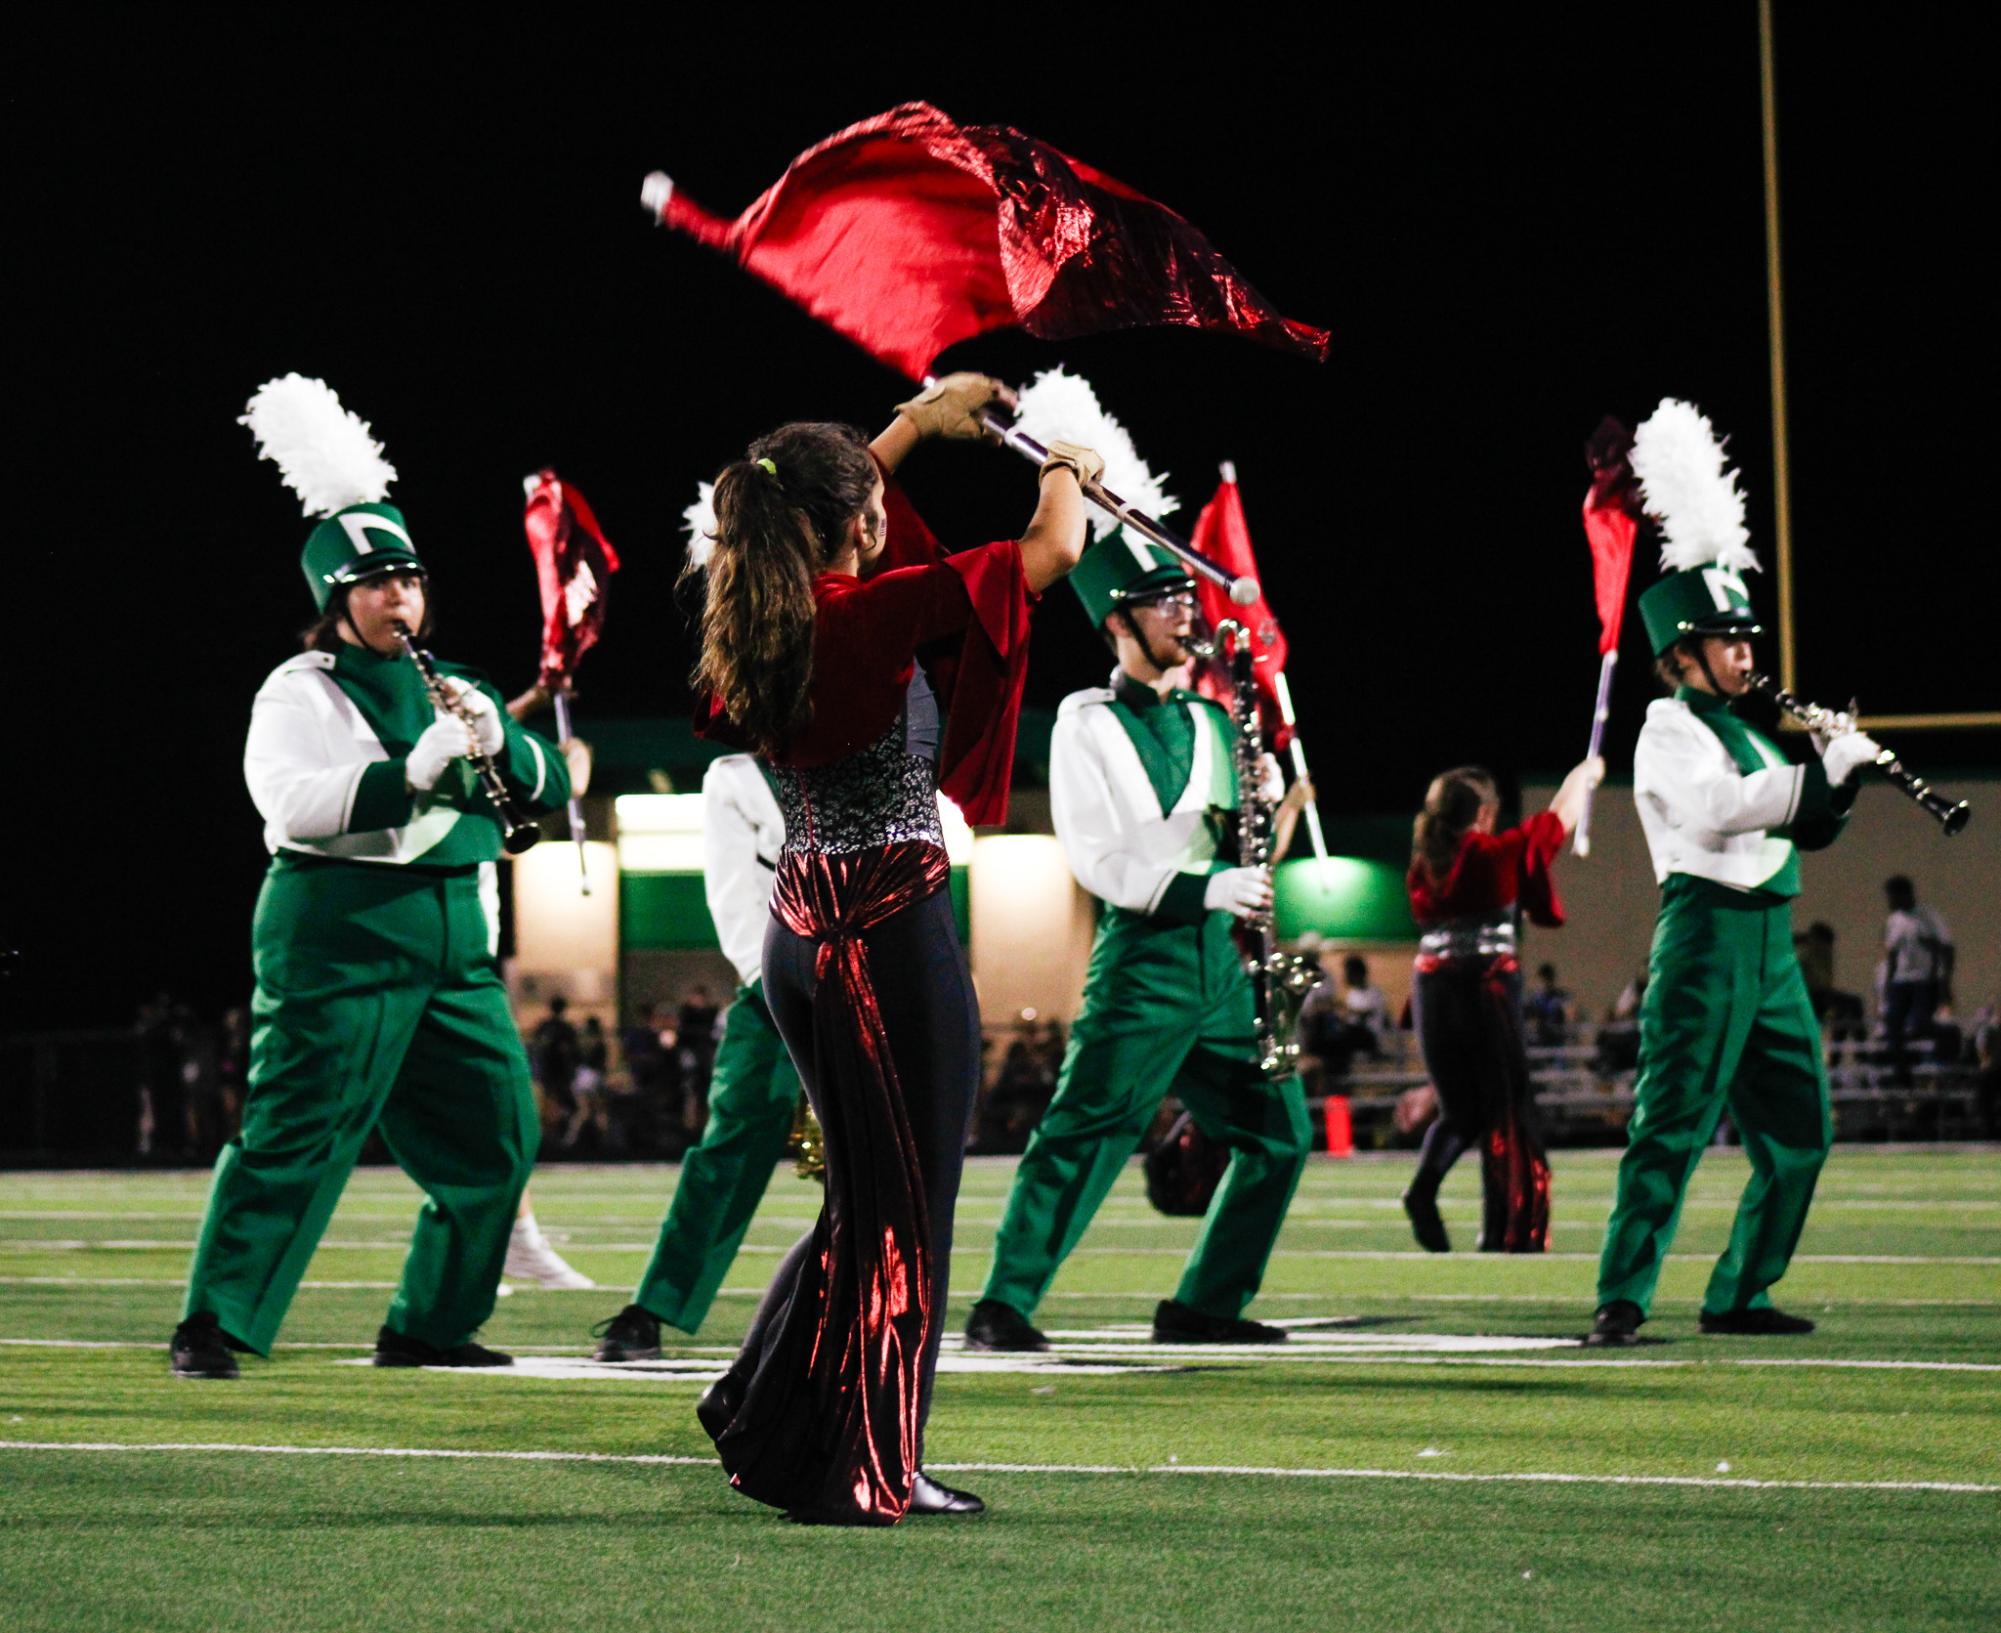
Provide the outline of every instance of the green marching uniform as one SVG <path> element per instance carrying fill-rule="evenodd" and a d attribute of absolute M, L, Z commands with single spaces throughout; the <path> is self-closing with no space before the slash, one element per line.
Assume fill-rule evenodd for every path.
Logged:
<path fill-rule="evenodd" d="M 1645 1318 L 1674 1235 L 1687 1185 L 1726 1105 L 1753 1169 L 1728 1242 L 1701 1303 L 1705 1321 L 1770 1308 L 1769 1288 L 1786 1273 L 1833 1133 L 1820 1035 L 1793 947 L 1790 904 L 1800 885 L 1798 851 L 1823 848 L 1840 835 L 1855 785 L 1832 787 L 1821 763 L 1791 764 L 1771 741 L 1732 715 L 1723 696 L 1686 686 L 1651 705 L 1634 754 L 1635 798 L 1662 894 L 1640 1018 L 1641 1044 L 1633 1114 L 1601 1257 L 1598 1288 L 1600 1310 L 1623 1300 Z M 1657 654 L 1690 636 L 1757 634 L 1740 577 L 1713 566 L 1677 572 L 1651 588 L 1639 603 Z"/>
<path fill-rule="evenodd" d="M 220 1154 L 189 1280 L 184 1316 L 210 1314 L 237 1345 L 267 1355 L 361 1148 L 374 1130 L 426 1195 L 386 1324 L 390 1331 L 442 1351 L 467 1342 L 491 1312 L 512 1223 L 539 1141 L 528 1067 L 497 964 L 498 903 L 481 889 L 502 849 L 499 819 L 464 758 L 450 760 L 433 790 L 414 795 L 405 784 L 405 755 L 438 716 L 414 663 L 343 642 L 335 651 L 309 650 L 277 666 L 256 696 L 244 764 L 273 858 L 252 921 L 255 990 L 249 1079 L 240 1134 Z M 349 505 L 315 529 L 305 551 L 306 579 L 323 611 L 334 590 L 386 572 L 422 572 L 399 513 L 385 504 Z M 442 663 L 439 670 L 474 685 L 496 707 L 506 738 L 494 761 L 511 792 L 530 810 L 560 809 L 570 792 L 565 762 L 554 746 L 510 721 L 496 691 L 473 671 Z"/>
<path fill-rule="evenodd" d="M 776 861 L 784 839 L 784 820 L 764 771 L 751 755 L 730 755 L 713 762 L 704 776 L 704 887 L 721 946 L 741 981 L 727 1012 L 711 1078 L 708 1119 L 699 1143 L 683 1157 L 680 1177 L 655 1250 L 634 1295 L 634 1305 L 691 1335 L 699 1329 L 736 1254 L 790 1136 L 801 1087 L 760 992 L 762 948 Z"/>
<path fill-rule="evenodd" d="M 1082 998 L 1054 1095 L 1017 1168 L 981 1301 L 1030 1317 L 1170 1092 L 1179 1097 L 1205 1134 L 1232 1152 L 1174 1297 L 1202 1317 L 1233 1321 L 1255 1295 L 1310 1147 L 1310 1126 L 1297 1078 L 1267 1082 L 1256 1064 L 1254 996 L 1225 911 L 1204 908 L 1208 878 L 1233 864 L 1218 852 L 1237 805 L 1232 722 L 1220 705 L 1179 688 L 1165 697 L 1116 670 L 1109 688 L 1080 691 L 1063 700 L 1052 740 L 1050 776 L 1054 825 L 1077 880 L 1104 902 Z M 1071 580 L 1097 623 L 1119 604 L 1187 581 L 1165 554 L 1114 535 L 1089 551 Z"/>

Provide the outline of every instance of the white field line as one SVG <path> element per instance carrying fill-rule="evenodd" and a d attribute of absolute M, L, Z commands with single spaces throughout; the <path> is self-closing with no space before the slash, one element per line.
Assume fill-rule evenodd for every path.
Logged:
<path fill-rule="evenodd" d="M 1844 1298 L 1812 1298 L 1800 1302 L 1821 1311 L 1891 1308 L 1955 1308 L 2001 1311 L 2001 1300 L 1962 1298 Z M 72 1275 L 0 1275 L 0 1287 L 153 1287 L 185 1289 L 185 1277 L 103 1277 Z M 1399 1291 L 1395 1296 L 1397 1303 L 1516 1304 L 1547 1306 L 1556 1300 L 1556 1295 L 1517 1293 Z M 392 1291 L 401 1284 L 392 1280 L 304 1280 L 300 1289 Z M 1044 1295 L 1045 1302 L 1116 1302 L 1123 1294 L 1057 1289 Z M 1324 1304 L 1330 1295 L 1310 1292 L 1263 1291 L 1257 1296 L 1260 1304 L 1284 1302 Z M 762 1298 L 766 1290 L 763 1284 L 717 1288 L 715 1298 Z M 607 1289 L 545 1289 L 522 1284 L 514 1289 L 520 1293 L 588 1292 L 603 1296 Z"/>
<path fill-rule="evenodd" d="M 0 1242 L 0 1253 L 132 1252 L 187 1251 L 191 1244 L 184 1238 L 122 1238 L 114 1239 L 18 1239 Z M 1792 1264 L 1912 1266 L 2001 1266 L 1999 1255 L 1795 1254 Z M 1436 1265 L 1470 1262 L 1472 1255 L 1433 1254 L 1420 1249 L 1349 1250 L 1280 1248 L 1276 1258 L 1300 1260 L 1427 1262 Z M 1070 1259 L 1154 1257 L 1186 1259 L 1186 1247 L 1084 1247 L 1073 1250 Z M 1598 1252 L 1552 1252 L 1532 1255 L 1480 1255 L 1481 1264 L 1598 1263 Z M 322 1240 L 315 1251 L 403 1252 L 408 1240 Z M 653 1254 L 657 1242 L 574 1243 L 579 1252 Z M 788 1246 L 745 1244 L 739 1254 L 778 1257 Z M 955 1257 L 987 1259 L 992 1248 L 975 1242 L 955 1249 Z M 1669 1259 L 1710 1261 L 1711 1253 L 1671 1254 Z"/>
<path fill-rule="evenodd" d="M 2001 1494 L 2001 1484 L 1933 1481 L 1766 1479 L 1633 1474 L 1594 1474 L 1538 1471 L 1481 1473 L 1360 1468 L 1303 1468 L 1186 1464 L 1035 1464 L 967 1461 L 930 1464 L 935 1471 L 1068 1476 L 1168 1476 L 1286 1480 L 1371 1480 L 1453 1484 L 1546 1484 L 1626 1487 L 1863 1492 L 1925 1492 L 1977 1495 Z M 81 1454 L 161 1453 L 357 1457 L 539 1463 L 568 1463 L 717 1468 L 712 1458 L 659 1454 L 621 1454 L 541 1450 L 526 1451 L 425 1448 L 349 1447 L 186 1442 L 142 1443 L 22 1441 L 0 1439 L 0 1450 Z"/>
<path fill-rule="evenodd" d="M 1402 1224 L 1402 1199 L 1394 1197 L 1306 1198 L 1294 1202 L 1287 1214 L 1287 1224 L 1306 1228 L 1363 1229 L 1386 1223 Z M 2001 1211 L 2001 1198 L 1849 1199 L 1816 1197 L 1812 1212 L 1902 1212 L 1958 1214 L 1981 1211 Z M 0 1209 L 0 1221 L 134 1221 L 199 1223 L 203 1212 L 130 1209 Z M 558 1209 L 543 1209 L 556 1217 L 540 1220 L 546 1234 L 570 1236 L 596 1229 L 653 1225 L 659 1217 L 651 1214 L 598 1214 L 580 1222 L 562 1221 Z M 420 1198 L 413 1193 L 410 1207 L 391 1210 L 347 1207 L 338 1216 L 342 1224 L 374 1223 L 397 1224 L 409 1221 Z M 1112 1199 L 1093 1221 L 1094 1227 L 1137 1228 L 1167 1225 L 1170 1221 L 1146 1208 L 1125 1217 L 1112 1211 L 1120 1199 Z M 1682 1212 L 1735 1212 L 1739 1204 L 1735 1196 L 1686 1199 Z M 757 1225 L 803 1230 L 813 1225 L 813 1217 L 771 1214 L 754 1221 Z M 999 1226 L 1001 1213 L 960 1209 L 955 1216 L 959 1224 Z M 1603 1227 L 1588 1220 L 1556 1220 L 1553 1229 L 1599 1230 Z M 1328 1217 L 1344 1213 L 1390 1214 L 1394 1220 Z M 1610 1193 L 1590 1199 L 1610 1203 Z M 1470 1211 L 1474 1198 L 1465 1198 L 1464 1205 Z M 662 1216 L 671 1196 L 662 1199 Z"/>
<path fill-rule="evenodd" d="M 1127 1364 L 1095 1370 L 1142 1373 L 1160 1368 L 1149 1364 L 1167 1361 L 1213 1365 L 1220 1362 L 1369 1366 L 1462 1366 L 1576 1369 L 1672 1369 L 1742 1367 L 1818 1370 L 1872 1370 L 1986 1374 L 2001 1373 L 2001 1364 L 1853 1358 L 1688 1356 L 1662 1357 L 1468 1353 L 1464 1350 L 1362 1346 L 1337 1341 L 1319 1346 L 1219 1346 L 1060 1342 L 1033 1357 L 985 1357 L 964 1350 L 958 1339 L 949 1339 L 943 1353 L 946 1372 L 1001 1370 L 1069 1372 L 1092 1370 L 1077 1363 L 1110 1360 Z M 670 1377 L 672 1364 L 711 1366 L 704 1377 L 717 1375 L 710 1362 L 736 1354 L 734 1346 L 685 1345 L 663 1363 L 639 1363 L 629 1367 L 584 1360 L 582 1342 L 567 1344 L 509 1344 L 510 1352 L 525 1356 L 577 1359 L 577 1370 L 563 1377 Z M 55 1338 L 0 1337 L 0 1348 L 80 1350 L 165 1350 L 159 1340 L 90 1340 Z M 504 1380 L 555 1376 L 544 1368 L 432 1369 L 449 1375 Z M 278 1351 L 341 1352 L 366 1357 L 373 1345 L 360 1342 L 285 1342 Z M 1577 1347 L 1572 1339 L 1497 1340 L 1482 1349 L 1523 1341 L 1545 1350 Z M 1472 1348 L 1477 1340 L 1454 1340 Z M 1419 1342 L 1439 1335 L 1414 1335 Z"/>

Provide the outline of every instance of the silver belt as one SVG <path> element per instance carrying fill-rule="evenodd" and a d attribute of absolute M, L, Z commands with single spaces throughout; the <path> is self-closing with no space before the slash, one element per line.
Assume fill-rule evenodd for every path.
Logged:
<path fill-rule="evenodd" d="M 1481 920 L 1461 920 L 1435 926 L 1423 932 L 1418 945 L 1419 955 L 1443 959 L 1486 957 L 1515 954 L 1517 950 L 1517 933 L 1514 915 L 1510 913 L 1503 917 Z"/>

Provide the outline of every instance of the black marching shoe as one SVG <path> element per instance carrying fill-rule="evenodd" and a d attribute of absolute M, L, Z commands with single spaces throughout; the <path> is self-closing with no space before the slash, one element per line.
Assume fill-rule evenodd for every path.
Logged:
<path fill-rule="evenodd" d="M 599 1340 L 592 1358 L 601 1362 L 621 1362 L 658 1359 L 661 1355 L 659 1319 L 638 1304 L 628 1304 L 615 1316 L 593 1327 L 591 1334 Z"/>
<path fill-rule="evenodd" d="M 1815 1323 L 1810 1319 L 1791 1315 L 1770 1306 L 1720 1313 L 1702 1311 L 1699 1317 L 1700 1331 L 1706 1334 L 1759 1336 L 1808 1334 L 1815 1330 Z"/>
<path fill-rule="evenodd" d="M 446 1367 L 483 1368 L 512 1366 L 514 1357 L 470 1341 L 442 1349 L 415 1338 L 395 1332 L 385 1325 L 379 1329 L 372 1364 L 378 1367 Z"/>
<path fill-rule="evenodd" d="M 974 1305 L 969 1315 L 965 1335 L 968 1348 L 983 1351 L 1041 1352 L 1050 1348 L 1047 1338 L 1022 1315 L 1011 1307 L 994 1300 L 981 1300 Z M 919 1474 L 920 1484 L 927 1478 Z"/>
<path fill-rule="evenodd" d="M 1625 1300 L 1614 1300 L 1600 1307 L 1596 1313 L 1592 1328 L 1583 1341 L 1586 1347 L 1627 1347 L 1639 1343 L 1638 1328 L 1647 1319 L 1635 1303 Z"/>
<path fill-rule="evenodd" d="M 1164 1300 L 1157 1305 L 1153 1321 L 1152 1336 L 1155 1343 L 1241 1344 L 1273 1344 L 1288 1342 L 1288 1334 L 1281 1328 L 1241 1318 L 1223 1318 L 1207 1315 L 1175 1300 Z"/>
<path fill-rule="evenodd" d="M 987 1505 L 977 1495 L 947 1487 L 920 1471 L 914 1477 L 911 1501 L 906 1514 L 911 1517 L 938 1515 L 968 1516 L 983 1513 Z"/>
<path fill-rule="evenodd" d="M 170 1345 L 171 1368 L 174 1376 L 195 1378 L 234 1379 L 239 1376 L 239 1368 L 227 1339 L 220 1328 L 218 1319 L 212 1312 L 199 1312 L 180 1323 L 173 1334 Z"/>
<path fill-rule="evenodd" d="M 1434 1253 L 1451 1252 L 1449 1238 L 1437 1207 L 1435 1196 L 1409 1191 L 1404 1194 L 1401 1200 L 1416 1240 L 1426 1251 Z"/>

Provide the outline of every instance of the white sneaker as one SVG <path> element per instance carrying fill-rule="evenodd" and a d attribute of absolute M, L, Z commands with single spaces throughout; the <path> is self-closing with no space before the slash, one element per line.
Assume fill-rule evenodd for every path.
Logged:
<path fill-rule="evenodd" d="M 566 1263 L 547 1241 L 533 1217 L 517 1218 L 513 1227 L 503 1269 L 503 1276 L 536 1282 L 541 1287 L 562 1290 L 594 1289 L 595 1282 Z"/>

